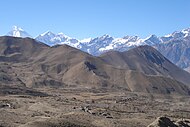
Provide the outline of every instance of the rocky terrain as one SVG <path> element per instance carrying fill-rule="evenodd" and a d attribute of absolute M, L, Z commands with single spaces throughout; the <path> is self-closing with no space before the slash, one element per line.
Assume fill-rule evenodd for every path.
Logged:
<path fill-rule="evenodd" d="M 152 123 L 158 117 L 167 115 L 168 119 L 177 120 L 184 119 L 189 122 L 190 116 L 190 102 L 189 98 L 190 92 L 190 74 L 172 63 L 155 49 L 149 46 L 141 46 L 125 52 L 109 52 L 96 57 L 67 45 L 60 45 L 51 47 L 45 44 L 30 38 L 20 38 L 4 36 L 0 38 L 0 115 L 0 126 L 3 127 L 88 127 L 134 127 L 138 126 L 145 127 Z M 152 124 L 156 126 L 157 124 Z"/>
<path fill-rule="evenodd" d="M 174 121 L 176 120 L 173 121 L 166 117 L 158 117 L 155 121 L 148 126 L 149 127 L 161 127 L 159 126 L 164 127 L 189 127 L 190 125 L 190 121 L 181 119 L 181 120 Z"/>
<path fill-rule="evenodd" d="M 128 92 L 124 91 L 111 91 L 100 89 L 73 89 L 64 88 L 60 89 L 42 89 L 39 91 L 48 93 L 48 96 L 18 95 L 11 95 L 1 96 L 0 101 L 0 126 L 3 127 L 148 127 L 165 127 L 154 121 L 161 116 L 166 116 L 171 119 L 177 121 L 184 120 L 189 126 L 190 116 L 190 111 L 189 107 L 190 103 L 190 100 L 188 96 L 176 96 L 155 94 L 135 93 Z"/>

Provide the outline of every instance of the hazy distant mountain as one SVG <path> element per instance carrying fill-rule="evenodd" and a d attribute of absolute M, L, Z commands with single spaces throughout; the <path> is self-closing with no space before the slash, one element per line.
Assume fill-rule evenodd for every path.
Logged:
<path fill-rule="evenodd" d="M 25 31 L 21 28 L 17 26 L 13 26 L 11 31 L 7 33 L 7 36 L 20 37 L 24 37 L 22 38 L 27 37 L 31 37 L 31 35 L 30 35 Z"/>
<path fill-rule="evenodd" d="M 0 77 L 0 85 L 7 86 L 24 86 L 28 88 L 39 87 L 69 87 L 102 88 L 117 90 L 123 90 L 139 92 L 157 93 L 166 94 L 177 94 L 189 95 L 190 74 L 174 65 L 157 51 L 157 50 L 149 46 L 143 46 L 135 48 L 125 52 L 121 52 L 111 51 L 102 55 L 101 57 L 96 57 L 69 46 L 67 45 L 61 45 L 50 47 L 44 44 L 29 38 L 0 37 L 0 62 L 1 66 Z M 107 38 L 111 39 L 108 35 L 101 38 L 103 40 Z"/>

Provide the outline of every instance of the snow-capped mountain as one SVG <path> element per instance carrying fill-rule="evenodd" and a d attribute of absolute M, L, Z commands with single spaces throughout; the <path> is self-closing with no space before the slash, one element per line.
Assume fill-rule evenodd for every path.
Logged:
<path fill-rule="evenodd" d="M 56 35 L 50 31 L 48 31 L 44 33 L 39 35 L 39 36 L 36 37 L 36 41 L 37 40 L 51 46 L 55 45 L 55 42 L 53 42 L 50 40 L 56 36 Z"/>
<path fill-rule="evenodd" d="M 110 50 L 125 51 L 140 45 L 149 45 L 154 47 L 159 51 L 166 57 L 171 61 L 180 67 L 184 69 L 189 70 L 190 66 L 190 28 L 179 31 L 176 31 L 171 34 L 166 35 L 161 37 L 157 37 L 156 35 L 151 35 L 144 39 L 141 38 L 137 36 L 125 36 L 121 38 L 115 38 L 111 36 L 106 34 L 100 37 L 84 39 L 82 40 L 73 39 L 61 33 L 62 34 L 54 34 L 50 32 L 47 32 L 38 36 L 36 40 L 43 42 L 51 46 L 58 44 L 67 44 L 73 47 L 77 48 L 81 50 L 89 53 L 93 55 L 99 55 Z"/>
<path fill-rule="evenodd" d="M 184 29 L 181 31 L 176 31 L 171 34 L 166 35 L 162 37 L 161 36 L 161 40 L 165 43 L 172 40 L 176 39 L 181 40 L 179 39 L 183 39 L 189 36 L 190 36 L 190 28 L 186 28 L 188 29 Z"/>
<path fill-rule="evenodd" d="M 158 37 L 155 35 L 151 35 L 147 38 L 143 39 L 137 36 L 128 36 L 128 35 L 121 38 L 115 38 L 111 36 L 106 34 L 100 37 L 93 38 L 89 38 L 80 40 L 73 38 L 70 37 L 62 33 L 60 33 L 56 34 L 50 31 L 44 32 L 46 33 L 41 34 L 35 38 L 37 40 L 51 46 L 65 44 L 69 45 L 73 47 L 77 48 L 94 55 L 98 55 L 109 50 L 113 50 L 124 51 L 140 45 L 149 45 L 154 46 L 160 44 L 167 43 L 177 39 L 178 40 L 182 39 L 182 40 L 187 37 L 190 36 L 190 28 L 186 28 L 188 29 L 184 29 L 181 31 L 176 31 L 171 34 L 166 35 L 162 37 Z M 7 34 L 8 36 L 21 37 L 31 37 L 28 33 L 21 28 L 17 26 L 13 26 L 12 30 Z"/>
<path fill-rule="evenodd" d="M 163 42 L 164 43 L 158 44 L 160 45 L 155 45 L 155 48 L 159 49 L 157 50 L 159 51 L 172 62 L 176 64 L 178 66 L 190 72 L 190 28 L 179 31 L 177 31 L 171 34 L 165 36 L 161 38 Z"/>
<path fill-rule="evenodd" d="M 151 45 L 159 44 L 163 42 L 162 39 L 161 39 L 155 35 L 150 35 L 149 37 L 143 40 L 145 44 L 149 45 L 153 46 Z"/>
<path fill-rule="evenodd" d="M 11 31 L 7 33 L 7 36 L 22 37 L 24 38 L 27 37 L 31 37 L 31 35 L 30 35 L 25 31 L 21 28 L 17 26 L 13 26 Z"/>
<path fill-rule="evenodd" d="M 50 31 L 44 32 L 46 33 L 41 34 L 35 38 L 37 40 L 51 46 L 57 45 L 66 44 L 79 49 L 85 52 L 87 52 L 93 55 L 99 55 L 110 50 L 125 51 L 138 46 L 143 45 L 149 45 L 154 47 L 159 51 L 166 57 L 171 61 L 180 67 L 184 69 L 189 70 L 190 66 L 190 28 L 188 28 L 180 31 L 176 31 L 170 34 L 160 37 L 155 36 L 157 35 L 151 35 L 144 39 L 141 38 L 137 36 L 125 36 L 121 38 L 116 38 L 106 34 L 100 37 L 92 38 L 88 38 L 80 40 L 69 37 L 62 33 L 55 34 Z M 7 34 L 8 36 L 21 37 L 31 37 L 28 33 L 21 28 L 14 26 L 12 30 Z"/>
<path fill-rule="evenodd" d="M 103 35 L 105 36 L 94 38 L 96 39 L 91 39 L 87 44 L 86 42 L 84 46 L 83 44 L 81 50 L 82 50 L 94 55 L 99 55 L 110 50 L 124 51 L 128 50 L 137 46 L 144 45 L 148 45 L 156 47 L 156 46 L 161 45 L 168 43 L 171 43 L 177 40 L 180 41 L 181 41 L 188 38 L 190 35 L 190 28 L 189 28 L 181 31 L 172 32 L 174 33 L 161 37 L 157 37 L 156 35 L 151 35 L 144 39 L 141 38 L 137 36 L 126 36 L 122 38 L 115 38 L 108 35 Z"/>
<path fill-rule="evenodd" d="M 139 38 L 141 37 L 135 36 L 126 36 L 122 38 L 116 38 L 112 37 L 109 35 L 103 35 L 102 37 L 98 37 L 90 40 L 88 43 L 82 44 L 81 49 L 82 50 L 91 54 L 95 55 L 99 55 L 104 52 L 106 52 L 110 50 L 114 50 L 123 51 L 130 49 L 137 46 L 144 45 L 152 45 L 150 46 L 157 44 L 162 43 L 162 40 L 155 35 L 152 35 L 144 39 Z"/>
<path fill-rule="evenodd" d="M 111 50 L 117 50 L 122 51 L 127 50 L 133 47 L 135 47 L 141 45 L 152 45 L 157 44 L 162 42 L 162 40 L 155 35 L 152 35 L 146 38 L 147 39 L 142 39 L 137 36 L 126 36 L 122 38 L 115 38 L 111 36 L 106 34 L 100 37 L 93 38 L 89 38 L 81 40 L 74 39 L 61 33 L 55 34 L 49 31 L 48 31 L 44 33 L 35 38 L 37 40 L 45 43 L 46 44 L 51 46 L 59 44 L 66 44 L 76 48 L 80 49 L 93 55 L 99 55 L 104 52 Z"/>
<path fill-rule="evenodd" d="M 108 46 L 114 39 L 114 38 L 109 35 L 106 34 L 100 37 L 95 38 L 91 40 L 90 41 L 90 42 L 84 44 L 83 42 L 82 49 L 82 50 L 94 55 L 99 54 L 101 48 L 104 47 Z"/>
<path fill-rule="evenodd" d="M 46 44 L 50 46 L 65 44 L 69 45 L 76 48 L 80 48 L 79 43 L 80 42 L 76 39 L 70 38 L 72 37 L 67 36 L 62 33 L 55 34 L 50 31 L 48 31 L 46 32 L 42 34 L 41 34 L 35 38 L 37 40 Z"/>

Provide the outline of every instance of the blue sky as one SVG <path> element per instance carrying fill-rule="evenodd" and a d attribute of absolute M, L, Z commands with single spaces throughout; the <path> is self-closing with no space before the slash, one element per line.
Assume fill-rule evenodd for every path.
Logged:
<path fill-rule="evenodd" d="M 55 33 L 62 32 L 69 36 L 81 39 L 91 37 L 95 37 L 100 36 L 104 34 L 108 34 L 117 37 L 122 37 L 126 35 L 137 35 L 143 38 L 153 34 L 160 36 L 179 30 L 190 27 L 190 0 L 1 0 L 0 17 L 0 35 L 4 35 L 10 30 L 13 25 L 16 25 L 21 27 L 34 37 L 48 30 L 49 30 Z"/>

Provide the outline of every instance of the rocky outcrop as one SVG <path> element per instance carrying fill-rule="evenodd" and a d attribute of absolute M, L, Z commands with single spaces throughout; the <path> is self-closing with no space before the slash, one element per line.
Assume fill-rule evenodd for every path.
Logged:
<path fill-rule="evenodd" d="M 150 127 L 190 127 L 190 121 L 188 120 L 183 120 L 173 121 L 169 118 L 164 116 L 165 117 L 158 117 L 154 122 L 147 126 Z"/>

